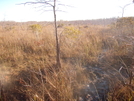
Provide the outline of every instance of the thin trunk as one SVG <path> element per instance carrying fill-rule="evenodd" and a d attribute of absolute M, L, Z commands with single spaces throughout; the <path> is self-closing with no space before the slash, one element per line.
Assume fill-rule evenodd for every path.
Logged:
<path fill-rule="evenodd" d="M 124 16 L 124 10 L 125 8 L 123 6 L 122 11 L 122 19 Z"/>
<path fill-rule="evenodd" d="M 54 0 L 53 12 L 54 14 L 54 25 L 55 29 L 56 41 L 56 52 L 57 56 L 56 57 L 57 67 L 60 68 L 61 68 L 60 55 L 60 47 L 58 35 L 57 31 L 57 27 L 56 14 L 56 9 L 55 11 L 56 4 L 56 0 Z"/>

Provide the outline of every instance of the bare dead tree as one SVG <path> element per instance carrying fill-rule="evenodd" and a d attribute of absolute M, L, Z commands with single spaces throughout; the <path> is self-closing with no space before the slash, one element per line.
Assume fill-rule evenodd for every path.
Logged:
<path fill-rule="evenodd" d="M 57 24 L 56 11 L 56 5 L 57 1 L 55 0 L 38 0 L 34 2 L 30 2 L 20 3 L 26 5 L 31 5 L 35 4 L 42 5 L 38 7 L 51 7 L 53 12 L 54 18 L 54 25 L 55 31 L 56 45 L 56 51 L 57 57 L 56 55 L 56 60 L 57 64 L 56 62 L 58 68 L 61 68 L 60 55 L 60 45 L 58 35 L 57 28 Z M 58 4 L 61 5 L 63 4 Z"/>
<path fill-rule="evenodd" d="M 122 10 L 122 17 L 124 17 L 125 8 L 130 5 L 134 3 L 132 3 L 127 4 L 124 6 L 119 8 L 123 9 Z M 134 2 L 134 0 L 132 1 Z"/>

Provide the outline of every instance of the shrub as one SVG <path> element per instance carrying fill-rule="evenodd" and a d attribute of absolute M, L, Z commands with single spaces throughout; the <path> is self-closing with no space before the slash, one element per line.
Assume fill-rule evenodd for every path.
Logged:
<path fill-rule="evenodd" d="M 29 26 L 33 32 L 37 32 L 35 31 L 41 32 L 42 26 L 38 24 L 34 24 Z"/>
<path fill-rule="evenodd" d="M 78 38 L 81 33 L 80 30 L 79 30 L 76 28 L 72 26 L 67 26 L 66 28 L 65 26 L 64 33 L 67 38 L 74 39 Z"/>

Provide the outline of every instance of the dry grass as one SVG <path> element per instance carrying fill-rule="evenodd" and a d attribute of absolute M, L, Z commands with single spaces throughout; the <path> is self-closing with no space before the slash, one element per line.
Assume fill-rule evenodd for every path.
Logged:
<path fill-rule="evenodd" d="M 0 28 L 0 63 L 1 71 L 3 71 L 0 76 L 1 85 L 1 89 L 0 100 L 3 101 L 77 101 L 78 97 L 81 95 L 81 91 L 90 80 L 89 79 L 91 75 L 87 72 L 86 68 L 81 68 L 88 65 L 93 66 L 114 66 L 118 69 L 122 65 L 121 58 L 128 67 L 132 62 L 128 60 L 132 60 L 133 46 L 129 45 L 128 41 L 122 41 L 123 38 L 115 37 L 112 31 L 108 27 L 96 26 L 92 26 L 90 25 L 86 28 L 79 26 L 68 26 L 60 28 L 62 32 L 60 36 L 61 56 L 62 64 L 62 68 L 59 70 L 57 70 L 55 64 L 56 60 L 55 45 L 55 37 L 53 33 L 53 28 L 51 25 L 47 26 L 43 26 L 38 38 L 26 25 L 20 26 L 15 26 L 14 28 L 6 29 Z M 119 89 L 116 85 L 110 93 L 109 92 L 108 99 L 110 101 L 130 101 L 134 98 L 133 93 L 134 92 L 133 85 L 133 79 L 131 85 L 119 85 Z M 122 99 L 129 99 L 127 100 L 122 100 L 121 95 L 125 97 Z M 69 28 L 69 32 L 63 29 Z"/>

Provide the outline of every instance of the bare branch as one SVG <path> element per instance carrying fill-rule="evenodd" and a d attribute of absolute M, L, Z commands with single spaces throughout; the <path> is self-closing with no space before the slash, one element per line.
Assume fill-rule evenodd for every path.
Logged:
<path fill-rule="evenodd" d="M 44 7 L 52 7 L 52 10 L 44 10 L 47 11 L 53 11 L 54 19 L 55 34 L 56 48 L 56 56 L 57 54 L 56 58 L 57 64 L 56 64 L 59 70 L 60 67 L 61 69 L 60 55 L 60 46 L 58 34 L 57 27 L 57 23 L 56 12 L 56 8 L 58 5 L 63 6 L 69 6 L 67 5 L 61 4 L 57 4 L 58 1 L 56 0 L 36 0 L 36 2 L 27 2 L 19 4 L 17 5 L 23 5 L 21 4 L 26 5 L 32 5 L 37 4 L 35 5 L 40 5 L 39 8 Z M 36 6 L 35 8 L 37 8 Z"/>
<path fill-rule="evenodd" d="M 52 6 L 48 5 L 43 5 L 43 4 L 39 6 L 34 7 L 37 8 L 42 8 L 40 9 L 45 8 L 50 8 Z"/>
<path fill-rule="evenodd" d="M 46 11 L 52 11 L 51 6 L 47 5 L 49 6 L 45 5 L 39 5 L 41 6 L 37 6 L 33 8 L 37 9 L 37 12 L 41 12 L 41 14 L 45 12 Z M 47 8 L 48 9 L 43 9 L 43 8 Z"/>
<path fill-rule="evenodd" d="M 64 12 L 65 13 L 67 11 L 59 10 L 55 10 L 59 12 Z"/>
<path fill-rule="evenodd" d="M 122 18 L 124 16 L 124 12 L 126 7 L 134 3 L 128 3 L 130 4 L 126 4 L 126 5 L 122 7 L 120 5 L 120 7 L 122 10 Z"/>
<path fill-rule="evenodd" d="M 25 5 L 38 4 L 46 4 L 51 6 L 51 7 L 55 6 L 50 3 L 46 1 L 43 2 L 28 2 L 17 4 L 20 5 Z"/>
<path fill-rule="evenodd" d="M 73 6 L 62 4 L 57 4 L 60 6 L 72 7 L 73 7 Z"/>

